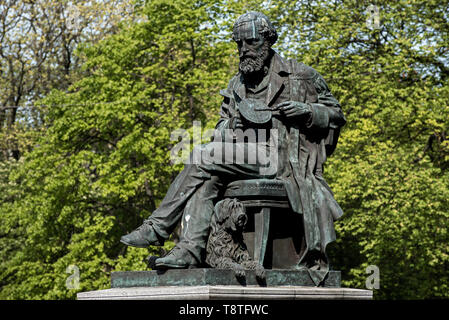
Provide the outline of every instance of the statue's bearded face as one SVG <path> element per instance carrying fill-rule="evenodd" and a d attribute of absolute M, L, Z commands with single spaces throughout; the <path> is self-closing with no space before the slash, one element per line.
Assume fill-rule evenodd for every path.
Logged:
<path fill-rule="evenodd" d="M 254 32 L 254 30 L 249 30 L 250 25 L 243 25 L 237 30 L 239 35 L 240 35 L 236 41 L 238 48 L 240 61 L 239 68 L 242 73 L 246 75 L 252 74 L 261 70 L 269 56 L 270 48 L 271 46 L 269 42 L 265 40 L 261 34 Z"/>

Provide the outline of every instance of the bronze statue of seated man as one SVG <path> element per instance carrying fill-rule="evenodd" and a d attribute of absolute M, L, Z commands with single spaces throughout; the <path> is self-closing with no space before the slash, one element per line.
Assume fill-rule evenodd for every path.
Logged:
<path fill-rule="evenodd" d="M 182 220 L 180 240 L 172 251 L 164 257 L 157 259 L 155 263 L 156 268 L 189 268 L 198 266 L 203 263 L 215 203 L 219 201 L 219 195 L 228 184 L 237 180 L 266 178 L 279 180 L 284 183 L 291 211 L 302 216 L 304 230 L 297 230 L 305 234 L 305 246 L 297 267 L 314 268 L 320 270 L 328 270 L 326 246 L 335 239 L 334 221 L 343 214 L 323 176 L 323 164 L 335 148 L 340 129 L 346 122 L 338 102 L 332 95 L 322 76 L 312 68 L 293 60 L 285 60 L 271 48 L 279 36 L 270 21 L 263 13 L 249 12 L 239 17 L 234 24 L 233 39 L 237 45 L 240 59 L 239 73 L 231 79 L 227 88 L 221 91 L 223 99 L 216 131 L 223 140 L 232 144 L 233 132 L 252 129 L 267 129 L 266 143 L 249 144 L 243 141 L 233 147 L 233 159 L 242 152 L 246 154 L 241 161 L 216 161 L 216 157 L 208 157 L 211 148 L 216 150 L 217 139 L 212 143 L 201 146 L 202 162 L 190 161 L 174 180 L 161 204 L 141 226 L 120 240 L 127 245 L 141 247 L 163 244 L 178 224 Z M 247 161 L 254 153 L 269 154 L 269 161 Z"/>

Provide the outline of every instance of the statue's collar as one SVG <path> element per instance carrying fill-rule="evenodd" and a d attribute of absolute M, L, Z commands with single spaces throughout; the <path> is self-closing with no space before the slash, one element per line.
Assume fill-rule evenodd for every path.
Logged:
<path fill-rule="evenodd" d="M 291 70 L 289 64 L 276 52 L 274 52 L 271 63 L 272 65 L 271 69 L 273 73 L 280 74 L 284 73 L 289 74 L 291 73 Z"/>

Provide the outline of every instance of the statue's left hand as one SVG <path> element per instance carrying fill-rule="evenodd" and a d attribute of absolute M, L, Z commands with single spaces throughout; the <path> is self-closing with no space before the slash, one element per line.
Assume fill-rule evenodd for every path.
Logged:
<path fill-rule="evenodd" d="M 311 109 L 309 105 L 305 103 L 294 101 L 287 101 L 281 103 L 277 105 L 276 109 L 277 109 L 284 115 L 288 118 L 300 117 L 306 120 L 306 121 L 310 119 L 312 113 Z"/>

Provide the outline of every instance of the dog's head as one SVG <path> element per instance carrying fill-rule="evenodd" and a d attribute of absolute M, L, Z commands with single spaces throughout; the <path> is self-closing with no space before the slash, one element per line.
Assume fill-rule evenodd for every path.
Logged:
<path fill-rule="evenodd" d="M 218 202 L 215 207 L 215 213 L 217 218 L 217 222 L 223 225 L 227 229 L 233 231 L 231 232 L 243 231 L 248 219 L 243 204 L 236 199 L 225 199 Z"/>

